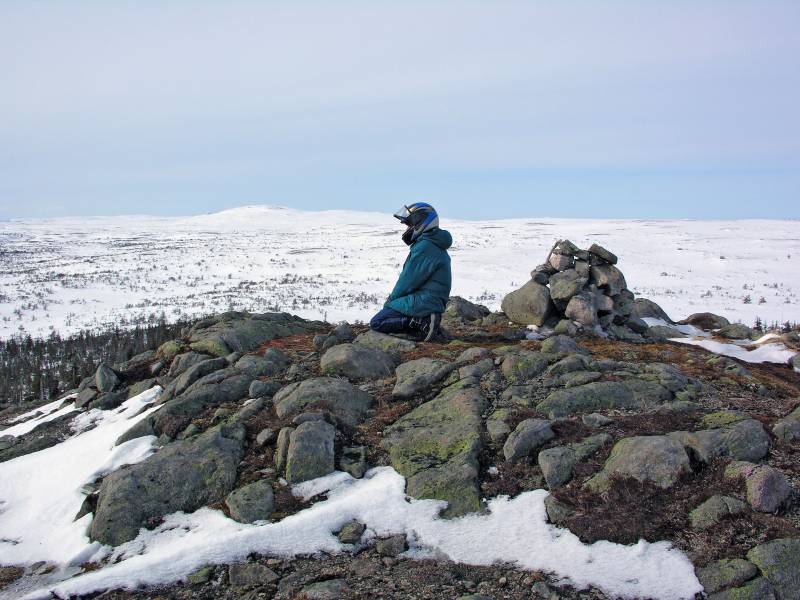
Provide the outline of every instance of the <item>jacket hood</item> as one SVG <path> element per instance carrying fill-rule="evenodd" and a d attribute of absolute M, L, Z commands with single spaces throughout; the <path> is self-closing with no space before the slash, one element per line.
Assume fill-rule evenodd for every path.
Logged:
<path fill-rule="evenodd" d="M 450 248 L 452 244 L 452 237 L 449 231 L 438 228 L 424 232 L 419 239 L 424 239 L 430 241 L 443 250 L 446 250 Z"/>

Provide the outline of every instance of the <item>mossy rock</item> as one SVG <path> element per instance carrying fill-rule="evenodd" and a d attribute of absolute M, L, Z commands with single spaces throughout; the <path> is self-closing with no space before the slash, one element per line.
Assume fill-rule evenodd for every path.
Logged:
<path fill-rule="evenodd" d="M 701 421 L 702 425 L 710 429 L 714 429 L 724 427 L 747 419 L 748 417 L 742 413 L 737 411 L 718 411 L 704 415 Z"/>

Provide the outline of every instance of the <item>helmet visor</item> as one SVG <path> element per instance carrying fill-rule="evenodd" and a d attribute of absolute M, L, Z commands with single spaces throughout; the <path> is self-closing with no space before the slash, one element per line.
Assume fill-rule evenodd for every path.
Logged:
<path fill-rule="evenodd" d="M 407 206 L 403 206 L 394 213 L 394 217 L 398 219 L 402 224 L 408 224 L 409 218 L 410 216 L 410 212 Z"/>

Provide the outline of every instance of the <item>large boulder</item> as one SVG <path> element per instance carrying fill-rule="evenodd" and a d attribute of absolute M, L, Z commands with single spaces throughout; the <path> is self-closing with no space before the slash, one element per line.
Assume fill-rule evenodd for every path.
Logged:
<path fill-rule="evenodd" d="M 423 404 L 399 419 L 385 430 L 382 445 L 389 454 L 392 466 L 407 479 L 407 494 L 417 498 L 430 498 L 448 501 L 448 507 L 442 514 L 446 517 L 455 517 L 480 509 L 481 494 L 478 478 L 479 469 L 478 456 L 482 446 L 481 436 L 482 424 L 481 415 L 485 407 L 485 401 L 479 388 L 466 386 L 459 382 L 445 389 L 434 399 Z"/>
<path fill-rule="evenodd" d="M 554 307 L 547 287 L 531 280 L 517 290 L 506 295 L 502 301 L 501 308 L 510 320 L 521 325 L 533 325 L 542 326 L 553 313 Z"/>
<path fill-rule="evenodd" d="M 403 363 L 396 368 L 396 382 L 392 394 L 395 399 L 408 399 L 422 392 L 430 390 L 431 386 L 435 385 L 443 380 L 452 372 L 456 365 L 447 361 L 424 357 Z"/>
<path fill-rule="evenodd" d="M 668 389 L 656 382 L 633 379 L 623 382 L 605 381 L 589 383 L 570 388 L 555 390 L 536 406 L 537 410 L 548 414 L 552 418 L 557 418 L 605 409 L 652 408 L 670 400 L 673 396 Z"/>
<path fill-rule="evenodd" d="M 392 356 L 384 351 L 357 344 L 346 343 L 336 345 L 327 350 L 321 358 L 320 368 L 323 375 L 342 376 L 352 380 L 366 379 L 370 380 L 387 378 L 391 376 L 394 370 L 395 362 Z"/>
<path fill-rule="evenodd" d="M 608 263 L 612 265 L 616 264 L 618 261 L 618 257 L 614 254 L 605 248 L 595 243 L 593 243 L 588 250 L 588 253 L 600 261 Z"/>
<path fill-rule="evenodd" d="M 731 339 L 741 340 L 743 339 L 748 340 L 753 337 L 753 330 L 749 327 L 740 323 L 734 323 L 722 327 L 718 332 L 719 336 Z"/>
<path fill-rule="evenodd" d="M 372 406 L 373 400 L 371 395 L 355 387 L 347 381 L 328 377 L 319 377 L 291 384 L 285 387 L 275 394 L 273 401 L 277 415 L 282 418 L 297 415 L 308 411 L 319 410 L 327 411 L 333 415 L 341 422 L 353 427 L 363 420 L 366 412 Z"/>
<path fill-rule="evenodd" d="M 95 385 L 98 391 L 102 393 L 111 392 L 121 383 L 117 373 L 104 363 L 101 363 L 98 368 L 95 374 Z"/>
<path fill-rule="evenodd" d="M 289 483 L 294 484 L 324 476 L 334 471 L 334 441 L 336 432 L 335 428 L 324 420 L 316 420 L 301 422 L 298 427 L 291 432 L 289 442 L 286 460 L 286 479 Z"/>
<path fill-rule="evenodd" d="M 212 429 L 196 437 L 170 444 L 140 463 L 119 469 L 106 477 L 100 487 L 97 506 L 90 530 L 90 538 L 115 547 L 136 537 L 140 529 L 153 520 L 176 511 L 192 512 L 199 508 L 222 500 L 232 489 L 236 480 L 237 467 L 242 457 L 245 434 L 243 426 L 225 426 Z"/>
<path fill-rule="evenodd" d="M 590 479 L 585 485 L 595 491 L 603 491 L 610 488 L 612 476 L 631 477 L 643 483 L 651 483 L 665 489 L 673 486 L 682 476 L 691 472 L 690 459 L 682 444 L 676 440 L 665 436 L 640 436 L 621 439 L 615 445 L 601 472 Z"/>
<path fill-rule="evenodd" d="M 308 321 L 286 313 L 251 314 L 242 312 L 230 312 L 204 319 L 194 325 L 189 332 L 190 345 L 193 350 L 221 357 L 227 356 L 233 352 L 252 352 L 266 342 L 280 337 L 317 332 L 323 329 L 324 325 L 320 322 Z"/>

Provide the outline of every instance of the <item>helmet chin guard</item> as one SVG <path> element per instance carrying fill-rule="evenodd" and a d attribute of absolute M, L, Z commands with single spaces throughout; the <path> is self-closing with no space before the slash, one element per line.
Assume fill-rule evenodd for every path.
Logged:
<path fill-rule="evenodd" d="M 439 225 L 438 215 L 435 209 L 430 205 L 426 203 L 419 202 L 408 206 L 404 206 L 393 214 L 402 223 L 408 227 L 402 236 L 403 241 L 408 245 L 413 244 L 423 232 L 437 228 Z"/>

